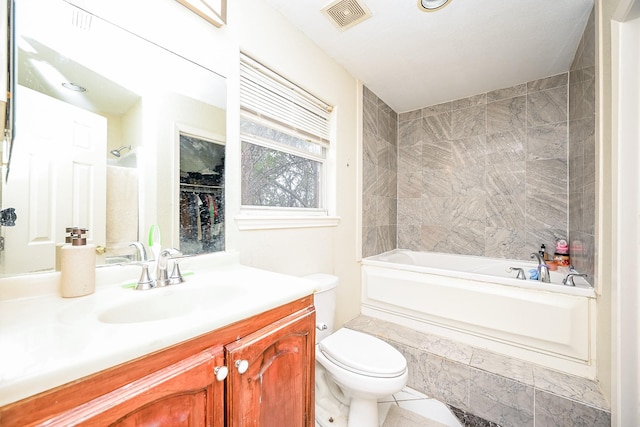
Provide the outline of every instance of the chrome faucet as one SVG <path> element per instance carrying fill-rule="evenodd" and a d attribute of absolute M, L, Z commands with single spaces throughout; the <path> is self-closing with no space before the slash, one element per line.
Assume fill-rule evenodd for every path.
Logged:
<path fill-rule="evenodd" d="M 168 261 L 170 258 L 182 255 L 182 253 L 176 249 L 170 248 L 172 249 L 166 249 L 161 251 L 157 261 L 156 259 L 156 266 L 155 287 L 161 287 L 166 286 L 172 284 L 169 277 L 167 268 L 168 266 Z"/>
<path fill-rule="evenodd" d="M 134 247 L 136 250 L 137 261 L 139 261 L 144 262 L 148 260 L 146 250 L 144 246 L 141 242 L 135 241 L 137 242 L 133 242 L 128 246 L 130 247 Z"/>
<path fill-rule="evenodd" d="M 145 290 L 177 284 L 184 282 L 178 263 L 177 258 L 174 262 L 173 269 L 171 275 L 168 274 L 168 263 L 169 259 L 182 257 L 182 253 L 175 248 L 162 250 L 159 254 L 158 259 L 154 261 L 156 270 L 155 274 L 155 278 L 152 279 L 149 272 L 149 262 L 137 262 L 133 264 L 142 265 L 142 270 L 141 275 L 135 288 L 137 290 Z"/>
<path fill-rule="evenodd" d="M 550 276 L 549 269 L 544 260 L 540 254 L 536 252 L 530 254 L 530 258 L 532 259 L 536 258 L 538 263 L 537 269 L 538 277 L 538 281 L 549 283 L 550 281 Z"/>

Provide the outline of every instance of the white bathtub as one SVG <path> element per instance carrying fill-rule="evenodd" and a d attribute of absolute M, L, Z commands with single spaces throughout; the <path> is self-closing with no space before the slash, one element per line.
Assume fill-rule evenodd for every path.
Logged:
<path fill-rule="evenodd" d="M 469 256 L 395 250 L 362 260 L 362 314 L 393 322 L 422 332 L 431 333 L 572 374 L 590 378 L 595 378 L 595 292 L 586 281 L 576 277 L 576 287 L 562 286 L 562 280 L 568 272 L 565 267 L 551 273 L 551 283 L 516 279 L 516 272 L 507 272 L 508 267 L 523 268 L 528 279 L 530 270 L 535 268 L 536 263 L 530 262 Z"/>

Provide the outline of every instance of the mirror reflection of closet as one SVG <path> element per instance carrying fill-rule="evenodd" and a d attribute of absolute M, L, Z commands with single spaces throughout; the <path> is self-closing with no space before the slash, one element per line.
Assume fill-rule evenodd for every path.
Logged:
<path fill-rule="evenodd" d="M 225 212 L 224 199 L 224 187 L 225 151 L 224 142 L 211 138 L 181 133 L 180 139 L 180 249 L 183 254 L 197 254 L 221 251 L 225 250 L 224 227 Z"/>

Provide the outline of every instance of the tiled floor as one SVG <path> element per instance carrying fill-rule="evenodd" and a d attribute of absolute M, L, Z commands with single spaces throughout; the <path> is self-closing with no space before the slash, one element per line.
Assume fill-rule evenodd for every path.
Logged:
<path fill-rule="evenodd" d="M 382 339 L 398 349 L 407 361 L 410 384 L 426 394 L 458 409 L 453 409 L 465 427 L 495 427 L 497 423 L 507 426 L 519 426 L 576 425 L 575 420 L 585 420 L 579 425 L 600 426 L 611 426 L 611 415 L 609 405 L 597 382 L 591 379 L 567 374 L 529 362 L 468 345 L 371 317 L 361 316 L 347 322 L 346 326 Z"/>
<path fill-rule="evenodd" d="M 447 406 L 440 402 L 410 388 L 405 387 L 402 391 L 379 401 L 378 407 L 381 427 L 463 427 Z M 330 420 L 325 421 L 325 427 L 346 427 L 348 422 L 347 415 L 348 408 L 343 406 Z M 316 427 L 323 427 L 321 423 L 316 420 Z"/>
<path fill-rule="evenodd" d="M 378 401 L 378 411 L 380 419 L 380 427 L 499 427 L 497 425 L 468 414 L 454 408 L 450 408 L 443 403 L 406 386 L 402 391 Z M 329 418 L 323 424 L 316 419 L 316 427 L 347 427 L 349 407 L 337 404 L 329 413 L 322 409 L 316 405 L 316 417 L 322 410 Z M 458 411 L 458 417 L 451 411 Z"/>
<path fill-rule="evenodd" d="M 380 421 L 382 422 L 382 427 L 461 427 L 462 425 L 449 409 L 442 403 L 410 388 L 406 387 L 400 392 L 395 394 L 387 399 L 381 400 L 379 404 Z"/>

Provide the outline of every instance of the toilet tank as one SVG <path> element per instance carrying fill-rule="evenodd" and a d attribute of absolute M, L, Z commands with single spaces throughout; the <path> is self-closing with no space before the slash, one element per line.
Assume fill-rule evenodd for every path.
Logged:
<path fill-rule="evenodd" d="M 338 277 L 333 275 L 325 274 L 313 274 L 304 277 L 317 283 L 314 295 L 314 304 L 316 311 L 316 344 L 328 336 L 334 331 L 334 323 L 336 303 L 336 289 L 338 282 Z"/>

